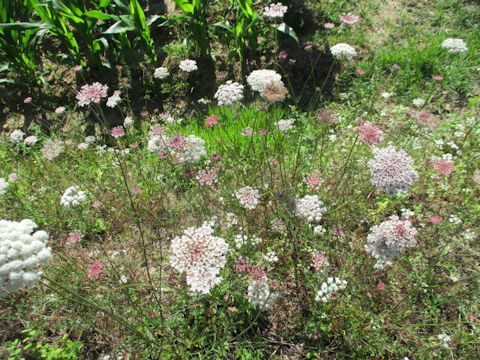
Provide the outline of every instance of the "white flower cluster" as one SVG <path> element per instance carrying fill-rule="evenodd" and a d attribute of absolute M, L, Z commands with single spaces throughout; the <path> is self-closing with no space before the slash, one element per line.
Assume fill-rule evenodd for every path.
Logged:
<path fill-rule="evenodd" d="M 469 51 L 466 45 L 462 39 L 450 38 L 448 38 L 442 42 L 442 48 L 447 49 L 451 54 L 462 53 Z"/>
<path fill-rule="evenodd" d="M 374 267 L 382 269 L 387 265 L 390 265 L 392 258 L 404 252 L 406 248 L 415 246 L 417 243 L 416 239 L 417 231 L 412 225 L 409 219 L 400 220 L 399 216 L 393 215 L 388 220 L 383 222 L 379 225 L 373 226 L 367 238 L 367 243 L 365 246 L 365 250 L 378 260 Z"/>
<path fill-rule="evenodd" d="M 182 71 L 187 72 L 192 72 L 198 70 L 198 68 L 197 64 L 195 60 L 187 59 L 180 61 L 179 67 Z"/>
<path fill-rule="evenodd" d="M 68 208 L 75 207 L 79 205 L 87 200 L 86 194 L 85 192 L 80 190 L 79 186 L 74 186 L 67 188 L 62 196 L 61 200 L 61 204 L 65 207 Z"/>
<path fill-rule="evenodd" d="M 279 3 L 271 4 L 264 8 L 263 15 L 263 16 L 274 19 L 277 18 L 283 18 L 288 9 L 288 7 L 283 5 L 282 3 L 278 2 Z"/>
<path fill-rule="evenodd" d="M 263 256 L 264 260 L 268 263 L 273 263 L 278 261 L 279 259 L 275 252 L 276 251 L 270 250 L 272 251 L 269 251 Z"/>
<path fill-rule="evenodd" d="M 425 104 L 425 100 L 421 98 L 416 98 L 412 100 L 412 104 L 417 107 L 421 107 Z"/>
<path fill-rule="evenodd" d="M 9 184 L 5 178 L 0 178 L 0 195 L 2 195 L 6 192 L 9 185 Z"/>
<path fill-rule="evenodd" d="M 351 46 L 345 43 L 340 43 L 335 45 L 330 48 L 330 51 L 333 57 L 338 60 L 344 60 L 342 59 L 350 60 L 357 56 L 355 49 Z"/>
<path fill-rule="evenodd" d="M 218 100 L 218 106 L 230 106 L 235 103 L 243 99 L 243 94 L 244 86 L 236 82 L 230 80 L 225 83 L 227 84 L 220 85 L 214 96 L 214 98 Z"/>
<path fill-rule="evenodd" d="M 321 221 L 323 213 L 326 211 L 326 207 L 322 207 L 324 204 L 318 197 L 317 195 L 307 195 L 302 198 L 298 198 L 296 202 L 296 214 L 297 216 L 306 220 L 311 223 L 317 223 Z"/>
<path fill-rule="evenodd" d="M 4 296 L 5 292 L 1 290 L 1 286 L 11 291 L 15 291 L 24 286 L 31 287 L 37 282 L 41 274 L 37 269 L 42 264 L 47 264 L 52 257 L 50 248 L 46 247 L 48 239 L 48 234 L 43 231 L 37 231 L 31 234 L 37 226 L 31 219 L 25 219 L 19 222 L 4 220 L 0 220 L 0 293 L 0 297 Z"/>
<path fill-rule="evenodd" d="M 191 163 L 198 163 L 201 159 L 203 157 L 207 155 L 207 152 L 205 148 L 205 141 L 202 139 L 194 135 L 190 135 L 185 138 L 185 143 L 182 148 L 175 151 L 174 157 L 178 162 L 182 164 Z"/>
<path fill-rule="evenodd" d="M 278 292 L 271 292 L 266 279 L 262 279 L 261 281 L 254 280 L 248 287 L 248 299 L 249 303 L 250 303 L 256 307 L 261 308 L 261 310 L 268 310 L 272 304 L 278 296 Z"/>
<path fill-rule="evenodd" d="M 262 240 L 261 238 L 255 235 L 254 235 L 249 238 L 247 235 L 243 234 L 236 234 L 234 238 L 235 248 L 239 249 L 245 245 L 249 245 L 254 246 L 259 244 L 263 241 Z"/>
<path fill-rule="evenodd" d="M 191 227 L 184 231 L 184 235 L 175 237 L 172 241 L 171 246 L 172 255 L 170 261 L 171 265 L 180 272 L 186 272 L 186 281 L 192 291 L 207 294 L 213 286 L 221 282 L 222 278 L 218 276 L 221 269 L 226 265 L 226 256 L 228 249 L 228 244 L 221 238 L 213 235 L 214 229 L 205 222 L 201 227 L 197 228 Z"/>
<path fill-rule="evenodd" d="M 273 70 L 263 69 L 261 70 L 255 70 L 250 73 L 247 78 L 247 82 L 252 89 L 257 92 L 262 93 L 266 85 L 272 82 L 278 82 L 284 84 L 281 80 L 281 75 Z"/>
<path fill-rule="evenodd" d="M 134 120 L 131 116 L 127 116 L 124 120 L 123 125 L 125 129 L 127 129 L 132 128 L 134 124 Z"/>
<path fill-rule="evenodd" d="M 154 70 L 154 78 L 161 80 L 162 80 L 169 76 L 169 73 L 168 68 L 164 67 L 159 67 Z"/>
<path fill-rule="evenodd" d="M 255 189 L 249 186 L 246 186 L 236 191 L 235 194 L 236 197 L 242 206 L 247 209 L 252 210 L 256 207 L 259 201 L 260 193 L 258 189 Z"/>
<path fill-rule="evenodd" d="M 113 108 L 122 100 L 120 96 L 121 95 L 121 91 L 120 90 L 116 90 L 113 95 L 109 97 L 106 103 L 106 106 L 112 108 Z"/>
<path fill-rule="evenodd" d="M 285 120 L 287 119 L 282 119 L 278 121 L 275 124 L 280 132 L 285 133 L 295 128 L 294 124 L 295 120 L 296 119 L 291 119 Z"/>
<path fill-rule="evenodd" d="M 22 141 L 25 134 L 24 132 L 19 129 L 12 131 L 12 133 L 10 133 L 10 140 L 14 143 L 18 143 Z"/>
<path fill-rule="evenodd" d="M 397 191 L 407 191 L 408 187 L 412 185 L 418 178 L 418 173 L 413 167 L 413 159 L 403 150 L 398 150 L 392 145 L 382 148 L 373 148 L 374 158 L 368 161 L 370 169 L 371 181 L 374 186 L 380 187 L 381 190 L 390 194 L 394 194 Z"/>
<path fill-rule="evenodd" d="M 336 278 L 329 277 L 326 282 L 323 283 L 320 290 L 316 293 L 315 301 L 321 301 L 325 303 L 332 299 L 333 295 L 345 289 L 347 284 L 347 280 L 341 280 L 335 277 Z"/>
<path fill-rule="evenodd" d="M 31 146 L 35 145 L 38 140 L 38 139 L 35 135 L 31 135 L 27 137 L 23 141 L 26 146 Z"/>
<path fill-rule="evenodd" d="M 451 342 L 451 337 L 448 335 L 444 333 L 437 335 L 438 340 L 441 342 L 440 345 L 441 347 L 445 349 L 449 349 L 450 345 L 449 343 Z"/>

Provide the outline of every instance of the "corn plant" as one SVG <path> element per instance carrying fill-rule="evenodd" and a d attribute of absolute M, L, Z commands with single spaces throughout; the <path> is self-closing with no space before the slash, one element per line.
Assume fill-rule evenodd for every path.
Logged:
<path fill-rule="evenodd" d="M 210 46 L 210 39 L 209 28 L 207 18 L 209 11 L 209 0 L 175 0 L 175 2 L 179 8 L 183 11 L 184 15 L 182 17 L 186 19 L 189 29 L 189 38 L 200 51 L 201 56 L 205 56 L 209 54 Z"/>
<path fill-rule="evenodd" d="M 110 18 L 98 10 L 87 11 L 85 2 L 80 0 L 48 0 L 44 1 L 34 0 L 30 0 L 35 10 L 42 20 L 50 25 L 50 29 L 51 33 L 59 38 L 69 50 L 70 53 L 77 61 L 81 56 L 78 36 L 86 46 L 87 50 L 87 57 L 91 65 L 98 67 L 101 62 L 100 54 L 101 56 L 102 46 L 108 49 L 108 41 L 104 38 L 96 38 L 95 30 L 96 21 L 109 19 Z M 101 0 L 99 6 L 105 7 L 109 4 L 111 0 Z"/>
<path fill-rule="evenodd" d="M 27 22 L 31 16 L 32 10 L 27 1 L 22 5 L 14 1 L 13 2 L 1 1 L 0 6 L 0 72 L 13 71 L 20 75 L 25 82 L 30 84 L 36 81 L 34 74 L 36 68 L 35 57 L 38 44 L 41 40 L 47 28 L 47 24 L 41 23 L 31 23 Z M 13 79 L 4 78 L 0 78 L 0 83 L 13 82 Z"/>
<path fill-rule="evenodd" d="M 108 35 L 114 35 L 113 40 L 117 43 L 121 53 L 128 63 L 132 64 L 137 63 L 134 54 L 134 49 L 140 46 L 152 62 L 156 62 L 156 57 L 153 39 L 151 38 L 150 27 L 157 20 L 164 17 L 157 15 L 146 17 L 142 8 L 138 0 L 114 0 L 115 6 L 115 10 L 122 15 L 110 14 L 104 14 L 108 20 L 112 20 L 116 22 L 102 33 Z M 129 38 L 127 33 L 132 33 L 136 36 Z"/>

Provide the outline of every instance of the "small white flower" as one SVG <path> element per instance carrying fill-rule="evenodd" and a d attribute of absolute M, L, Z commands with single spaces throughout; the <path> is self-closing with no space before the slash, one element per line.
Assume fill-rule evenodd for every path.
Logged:
<path fill-rule="evenodd" d="M 425 104 L 425 100 L 420 98 L 416 98 L 412 100 L 412 104 L 417 107 L 421 107 Z"/>
<path fill-rule="evenodd" d="M 442 48 L 447 49 L 451 54 L 462 53 L 469 51 L 466 45 L 462 39 L 449 38 L 449 39 L 444 40 L 442 43 Z"/>
<path fill-rule="evenodd" d="M 62 196 L 61 200 L 61 204 L 66 208 L 75 207 L 79 205 L 87 200 L 86 193 L 83 191 L 79 190 L 79 186 L 73 186 L 68 188 L 67 188 Z"/>
<path fill-rule="evenodd" d="M 33 146 L 38 140 L 38 139 L 35 135 L 32 135 L 27 137 L 23 141 L 26 146 Z"/>
<path fill-rule="evenodd" d="M 243 98 L 243 92 L 244 86 L 236 82 L 229 81 L 226 82 L 226 84 L 220 85 L 214 96 L 214 98 L 218 100 L 218 106 L 230 106 L 235 103 L 241 101 Z"/>
<path fill-rule="evenodd" d="M 169 73 L 168 68 L 164 67 L 159 67 L 155 69 L 153 77 L 157 79 L 162 80 L 169 76 Z"/>
<path fill-rule="evenodd" d="M 382 94 L 381 92 L 381 97 L 386 99 L 391 97 L 394 96 L 394 93 L 387 92 L 383 92 Z"/>
<path fill-rule="evenodd" d="M 11 135 L 10 133 L 10 138 L 13 143 L 17 143 L 22 141 L 25 134 L 24 132 L 19 129 L 12 131 Z"/>
<path fill-rule="evenodd" d="M 187 59 L 180 61 L 179 67 L 182 71 L 187 72 L 192 72 L 198 70 L 198 68 L 197 64 L 195 60 Z"/>
<path fill-rule="evenodd" d="M 296 119 L 292 119 L 284 120 L 286 119 L 282 119 L 275 123 L 275 124 L 280 132 L 285 133 L 295 128 L 294 124 L 295 120 Z"/>
<path fill-rule="evenodd" d="M 281 81 L 281 75 L 276 72 L 277 71 L 265 69 L 255 70 L 250 73 L 247 78 L 247 82 L 252 89 L 253 90 L 262 93 L 266 85 L 272 82 L 279 82 L 283 84 Z"/>
<path fill-rule="evenodd" d="M 2 195 L 6 192 L 9 185 L 9 184 L 6 180 L 5 178 L 0 178 L 0 195 Z"/>
<path fill-rule="evenodd" d="M 335 45 L 330 48 L 330 51 L 333 57 L 338 60 L 344 60 L 342 59 L 350 60 L 357 56 L 355 49 L 351 46 L 345 43 L 340 43 Z"/>
<path fill-rule="evenodd" d="M 124 121 L 123 125 L 125 129 L 129 129 L 129 128 L 133 127 L 134 123 L 134 119 L 132 117 L 128 116 L 127 116 Z"/>

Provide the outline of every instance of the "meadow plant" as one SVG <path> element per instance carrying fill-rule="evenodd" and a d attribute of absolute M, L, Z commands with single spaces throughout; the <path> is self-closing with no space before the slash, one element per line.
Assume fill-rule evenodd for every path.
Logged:
<path fill-rule="evenodd" d="M 446 49 L 449 53 L 454 54 L 467 52 L 469 50 L 468 49 L 463 39 L 449 38 L 442 42 L 442 48 Z"/>
<path fill-rule="evenodd" d="M 263 70 L 255 70 L 250 73 L 247 78 L 247 82 L 252 89 L 253 90 L 261 94 L 267 85 L 272 82 L 281 82 L 282 76 L 273 70 L 261 69 Z"/>
<path fill-rule="evenodd" d="M 330 48 L 330 51 L 333 57 L 338 60 L 351 60 L 357 56 L 355 49 L 351 46 L 345 43 L 340 43 L 335 45 Z"/>
<path fill-rule="evenodd" d="M 215 100 L 216 98 L 219 106 L 230 106 L 242 100 L 243 98 L 243 91 L 244 87 L 237 82 L 233 82 L 229 80 L 226 84 L 220 85 L 214 96 Z"/>

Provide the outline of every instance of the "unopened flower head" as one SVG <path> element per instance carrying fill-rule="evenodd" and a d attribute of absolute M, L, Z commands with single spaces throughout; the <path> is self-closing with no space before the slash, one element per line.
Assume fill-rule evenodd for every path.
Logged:
<path fill-rule="evenodd" d="M 183 235 L 175 237 L 171 243 L 171 256 L 170 263 L 177 271 L 186 273 L 186 277 L 187 283 L 193 292 L 208 293 L 213 286 L 221 282 L 222 278 L 218 276 L 221 269 L 226 265 L 226 255 L 228 251 L 228 244 L 221 238 L 213 235 L 214 229 L 206 224 L 198 228 L 191 227 L 185 230 Z"/>
<path fill-rule="evenodd" d="M 164 67 L 159 67 L 155 69 L 153 77 L 160 80 L 162 80 L 169 76 L 169 73 L 168 68 Z"/>
<path fill-rule="evenodd" d="M 442 42 L 442 48 L 443 48 L 449 51 L 449 53 L 454 54 L 459 53 L 463 53 L 468 51 L 468 49 L 466 45 L 462 39 L 450 38 L 448 38 Z"/>
<path fill-rule="evenodd" d="M 198 70 L 198 68 L 197 64 L 195 60 L 187 59 L 180 61 L 179 67 L 182 71 L 187 72 L 192 72 Z"/>
<path fill-rule="evenodd" d="M 243 92 L 244 86 L 230 80 L 225 83 L 227 84 L 220 85 L 214 96 L 215 100 L 216 98 L 219 106 L 230 106 L 237 102 L 241 101 L 243 98 Z"/>
<path fill-rule="evenodd" d="M 80 92 L 75 96 L 78 101 L 78 105 L 81 107 L 88 105 L 92 103 L 100 103 L 101 99 L 107 96 L 108 86 L 102 84 L 98 82 L 95 82 L 89 85 L 87 84 L 82 86 Z"/>
<path fill-rule="evenodd" d="M 79 186 L 74 186 L 67 188 L 62 196 L 61 200 L 61 204 L 65 207 L 68 208 L 75 207 L 83 203 L 87 200 L 86 194 L 85 192 L 80 190 Z"/>
<path fill-rule="evenodd" d="M 258 204 L 260 196 L 260 193 L 258 189 L 253 188 L 249 186 L 248 186 L 241 188 L 235 192 L 235 195 L 238 200 L 243 207 L 247 209 L 251 210 L 255 209 Z"/>
<path fill-rule="evenodd" d="M 282 3 L 278 2 L 279 3 L 270 4 L 269 6 L 265 7 L 263 12 L 263 16 L 272 19 L 283 18 L 288 9 L 288 7 L 283 5 Z"/>
<path fill-rule="evenodd" d="M 414 247 L 417 243 L 416 239 L 417 231 L 412 225 L 409 219 L 400 219 L 398 216 L 394 215 L 387 220 L 376 226 L 373 226 L 367 238 L 367 243 L 365 246 L 365 250 L 377 259 L 376 268 L 383 268 L 391 263 L 392 258 L 403 253 L 408 247 Z"/>
<path fill-rule="evenodd" d="M 47 247 L 47 242 L 49 237 L 47 233 L 43 231 L 37 231 L 32 234 L 33 230 L 38 226 L 31 220 L 25 219 L 19 222 L 4 220 L 0 220 L 0 298 L 6 294 L 1 288 L 3 287 L 10 291 L 15 291 L 24 286 L 31 287 L 39 280 L 41 273 L 38 269 L 39 265 L 47 264 L 51 257 L 51 249 Z"/>
<path fill-rule="evenodd" d="M 369 161 L 371 180 L 372 184 L 378 187 L 383 191 L 393 195 L 397 190 L 402 191 L 406 191 L 418 178 L 418 174 L 413 167 L 413 159 L 403 150 L 397 150 L 392 144 L 384 148 L 373 148 L 374 158 Z"/>
<path fill-rule="evenodd" d="M 114 138 L 119 138 L 124 136 L 125 134 L 125 128 L 124 130 L 123 126 L 117 126 L 113 128 L 112 127 L 111 134 Z"/>
<path fill-rule="evenodd" d="M 325 204 L 320 200 L 317 195 L 307 195 L 302 198 L 298 198 L 296 201 L 296 215 L 301 218 L 302 218 L 311 223 L 317 223 L 321 221 L 323 213 L 326 212 L 326 208 L 322 206 Z"/>
<path fill-rule="evenodd" d="M 60 155 L 64 150 L 64 143 L 59 139 L 54 139 L 56 140 L 48 139 L 44 145 L 41 150 L 41 154 L 42 158 L 49 160 L 52 160 Z"/>
<path fill-rule="evenodd" d="M 18 143 L 22 141 L 25 134 L 22 130 L 18 129 L 13 131 L 12 131 L 9 136 L 11 141 L 14 143 Z"/>
<path fill-rule="evenodd" d="M 281 81 L 281 75 L 273 70 L 264 69 L 260 70 L 255 70 L 250 73 L 247 78 L 247 82 L 252 89 L 253 90 L 262 93 L 266 85 L 273 81 L 274 82 L 279 82 L 283 84 Z"/>
<path fill-rule="evenodd" d="M 330 51 L 333 57 L 338 60 L 350 60 L 357 56 L 355 49 L 351 46 L 345 43 L 340 43 L 335 45 L 330 48 Z"/>

